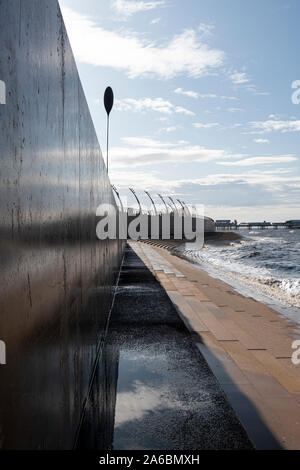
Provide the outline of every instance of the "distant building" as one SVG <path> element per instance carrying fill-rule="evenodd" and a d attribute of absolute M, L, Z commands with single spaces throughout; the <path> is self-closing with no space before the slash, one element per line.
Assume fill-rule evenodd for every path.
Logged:
<path fill-rule="evenodd" d="M 295 227 L 300 228 L 300 220 L 289 220 L 291 221 L 287 221 L 286 224 L 287 225 L 291 227 Z"/>
<path fill-rule="evenodd" d="M 231 220 L 216 220 L 216 225 L 229 225 L 231 224 Z"/>

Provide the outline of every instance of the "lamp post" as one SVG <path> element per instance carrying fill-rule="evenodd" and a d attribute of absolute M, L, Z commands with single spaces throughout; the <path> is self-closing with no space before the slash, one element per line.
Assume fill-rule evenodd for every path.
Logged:
<path fill-rule="evenodd" d="M 154 209 L 155 215 L 157 215 L 157 211 L 156 206 L 153 199 L 148 191 L 144 191 L 151 201 L 153 205 Z"/>
<path fill-rule="evenodd" d="M 169 195 L 168 197 L 169 199 L 173 205 L 175 209 L 175 210 L 177 213 L 178 215 L 178 210 L 174 201 Z"/>
<path fill-rule="evenodd" d="M 191 213 L 187 205 L 183 200 L 182 202 L 187 211 L 188 215 L 191 215 Z"/>
<path fill-rule="evenodd" d="M 177 200 L 181 207 L 183 212 L 183 216 L 185 213 L 185 208 L 181 200 L 177 199 Z"/>
<path fill-rule="evenodd" d="M 162 201 L 165 206 L 167 214 L 169 213 L 168 207 L 164 199 L 161 194 L 158 194 L 158 196 Z"/>
<path fill-rule="evenodd" d="M 109 116 L 113 106 L 114 100 L 114 96 L 113 91 L 111 87 L 107 87 L 104 94 L 104 105 L 107 115 L 107 166 L 107 173 L 108 171 L 108 156 L 109 138 Z"/>
<path fill-rule="evenodd" d="M 134 189 L 133 188 L 129 188 L 130 192 L 131 191 L 138 203 L 139 209 L 139 214 L 143 213 L 142 212 L 141 205 L 139 200 L 136 194 Z"/>
<path fill-rule="evenodd" d="M 112 188 L 114 192 L 115 192 L 120 203 L 121 209 L 123 213 L 124 211 L 124 209 L 122 201 L 120 197 L 120 195 L 115 186 L 113 185 L 111 185 Z"/>

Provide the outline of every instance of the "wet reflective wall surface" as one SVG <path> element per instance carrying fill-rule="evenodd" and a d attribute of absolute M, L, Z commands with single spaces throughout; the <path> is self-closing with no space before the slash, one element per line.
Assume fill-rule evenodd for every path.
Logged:
<path fill-rule="evenodd" d="M 124 244 L 118 241 L 99 241 L 96 237 L 96 207 L 101 203 L 115 203 L 92 121 L 79 78 L 57 0 L 0 0 L 0 76 L 2 95 L 0 103 L 0 263 L 1 272 L 0 293 L 0 339 L 6 346 L 6 364 L 0 364 L 0 449 L 67 449 L 73 447 L 97 353 L 97 348 L 101 347 Z"/>

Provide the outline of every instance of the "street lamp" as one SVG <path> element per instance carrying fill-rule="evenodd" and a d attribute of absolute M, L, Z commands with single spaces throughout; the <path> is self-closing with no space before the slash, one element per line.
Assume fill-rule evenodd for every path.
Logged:
<path fill-rule="evenodd" d="M 156 206 L 153 199 L 152 198 L 149 192 L 145 190 L 146 191 L 144 191 L 151 201 L 153 205 L 154 209 L 155 215 L 157 215 L 157 211 Z"/>
<path fill-rule="evenodd" d="M 167 214 L 169 213 L 168 207 L 164 199 L 161 194 L 158 194 L 158 196 L 162 201 L 165 206 Z"/>
<path fill-rule="evenodd" d="M 175 210 L 177 213 L 178 215 L 178 210 L 175 203 L 174 204 L 174 200 L 169 196 L 168 197 L 169 199 L 173 205 L 175 209 Z"/>
<path fill-rule="evenodd" d="M 191 213 L 187 205 L 183 200 L 182 202 L 187 211 L 188 215 L 191 215 Z"/>
<path fill-rule="evenodd" d="M 130 192 L 131 191 L 138 203 L 139 209 L 139 214 L 143 213 L 142 212 L 141 205 L 139 200 L 136 194 L 134 189 L 133 188 L 129 188 Z"/>
<path fill-rule="evenodd" d="M 121 206 L 122 212 L 124 212 L 123 204 L 119 193 L 114 185 L 111 185 L 111 186 L 113 190 L 116 194 Z"/>
<path fill-rule="evenodd" d="M 185 215 L 185 209 L 184 205 L 181 200 L 177 199 L 177 200 L 181 207 L 183 212 L 183 215 Z"/>
<path fill-rule="evenodd" d="M 107 115 L 107 165 L 106 163 L 107 169 L 107 173 L 108 171 L 108 157 L 109 137 L 109 116 L 113 106 L 114 100 L 114 96 L 113 91 L 111 87 L 107 87 L 104 94 L 104 105 Z"/>

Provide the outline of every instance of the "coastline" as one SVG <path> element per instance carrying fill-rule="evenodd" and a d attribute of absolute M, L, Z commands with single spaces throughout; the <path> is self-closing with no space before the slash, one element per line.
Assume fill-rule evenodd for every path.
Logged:
<path fill-rule="evenodd" d="M 239 233 L 237 233 L 233 231 L 222 232 L 220 231 L 216 231 L 216 232 L 205 234 L 205 244 L 221 244 L 226 245 L 231 243 L 232 242 L 237 242 L 242 240 L 245 238 Z"/>
<path fill-rule="evenodd" d="M 256 278 L 240 273 L 223 269 L 222 266 L 218 266 L 205 262 L 196 254 L 189 251 L 185 251 L 183 244 L 179 244 L 172 249 L 172 254 L 191 263 L 199 269 L 207 273 L 211 276 L 226 283 L 243 295 L 253 297 L 258 301 L 274 309 L 281 315 L 288 319 L 300 324 L 300 316 L 299 314 L 300 300 L 298 296 L 293 296 L 279 288 L 279 281 L 272 279 Z M 225 247 L 229 245 L 234 245 L 248 238 L 236 232 L 216 232 L 216 234 L 210 234 L 205 237 L 205 241 L 204 250 L 213 247 Z"/>
<path fill-rule="evenodd" d="M 291 359 L 293 354 L 292 343 L 300 338 L 297 324 L 284 318 L 275 310 L 253 298 L 243 296 L 228 284 L 211 276 L 188 261 L 172 254 L 172 248 L 169 243 L 157 242 L 161 245 L 156 247 L 154 242 L 148 242 L 129 242 L 132 247 L 163 286 L 194 339 L 196 345 L 205 358 L 221 385 L 230 402 L 254 443 L 262 448 L 270 448 L 271 443 L 262 442 L 258 435 L 262 430 L 258 431 L 259 425 L 253 423 L 245 402 L 249 402 L 254 405 L 267 428 L 277 440 L 282 448 L 291 449 L 300 449 L 300 366 L 294 365 Z"/>

